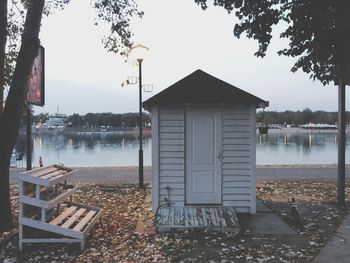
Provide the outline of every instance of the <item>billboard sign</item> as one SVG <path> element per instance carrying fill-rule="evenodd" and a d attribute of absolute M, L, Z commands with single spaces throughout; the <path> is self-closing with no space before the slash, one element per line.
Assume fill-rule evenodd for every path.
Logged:
<path fill-rule="evenodd" d="M 37 56 L 34 61 L 31 72 L 28 79 L 27 88 L 27 102 L 30 104 L 38 106 L 44 106 L 45 100 L 45 71 L 44 73 L 45 65 L 45 52 L 44 47 L 40 46 L 39 47 Z"/>

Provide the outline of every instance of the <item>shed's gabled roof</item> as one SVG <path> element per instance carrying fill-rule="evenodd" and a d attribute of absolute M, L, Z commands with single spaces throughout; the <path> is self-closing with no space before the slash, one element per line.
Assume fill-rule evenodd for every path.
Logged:
<path fill-rule="evenodd" d="M 169 105 L 191 103 L 225 103 L 254 104 L 258 107 L 267 107 L 270 103 L 261 99 L 234 86 L 211 75 L 201 70 L 197 70 L 195 71 L 154 96 L 143 102 L 143 106 L 148 109 L 153 105 Z"/>

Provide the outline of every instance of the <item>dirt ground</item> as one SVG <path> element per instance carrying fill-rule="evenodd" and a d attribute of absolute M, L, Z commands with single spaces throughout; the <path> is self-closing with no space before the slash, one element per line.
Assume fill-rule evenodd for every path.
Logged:
<path fill-rule="evenodd" d="M 265 204 L 276 213 L 295 230 L 296 235 L 259 235 L 251 234 L 247 223 L 250 219 L 250 215 L 239 215 L 242 230 L 237 237 L 227 233 L 200 231 L 173 232 L 166 234 L 155 233 L 151 231 L 141 234 L 134 231 L 139 218 L 143 221 L 150 210 L 150 188 L 140 192 L 135 184 L 112 184 L 108 185 L 82 184 L 76 194 L 76 201 L 100 207 L 105 211 L 100 223 L 95 226 L 88 239 L 86 249 L 82 253 L 77 245 L 48 244 L 42 245 L 26 245 L 23 253 L 18 253 L 17 236 L 14 230 L 0 234 L 0 261 L 9 262 L 211 262 L 311 262 L 314 257 L 333 235 L 345 216 L 349 211 L 350 185 L 347 185 L 347 207 L 338 207 L 335 202 L 336 198 L 336 184 L 331 182 L 258 182 L 257 187 L 257 197 Z M 14 212 L 14 225 L 17 226 L 18 204 L 18 187 L 12 184 L 11 189 Z M 288 201 L 292 197 L 296 198 L 301 218 L 300 222 L 291 218 L 290 211 L 291 207 Z"/>

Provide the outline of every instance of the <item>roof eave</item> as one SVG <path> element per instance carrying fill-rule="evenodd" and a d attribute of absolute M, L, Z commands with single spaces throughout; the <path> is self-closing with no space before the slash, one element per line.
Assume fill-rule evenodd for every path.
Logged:
<path fill-rule="evenodd" d="M 263 101 L 263 100 L 259 102 L 256 106 L 258 108 L 264 108 L 269 107 L 269 101 Z"/>

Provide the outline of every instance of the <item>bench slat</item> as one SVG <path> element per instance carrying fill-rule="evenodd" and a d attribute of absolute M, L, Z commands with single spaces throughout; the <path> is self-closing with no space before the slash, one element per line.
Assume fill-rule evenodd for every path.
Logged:
<path fill-rule="evenodd" d="M 67 220 L 62 226 L 62 227 L 67 228 L 68 228 L 74 224 L 74 222 L 76 222 L 86 210 L 85 208 L 80 208 L 76 213 L 72 215 L 72 217 Z"/>
<path fill-rule="evenodd" d="M 80 232 L 82 228 L 83 229 L 86 224 L 91 220 L 96 213 L 97 212 L 92 210 L 90 211 L 86 214 L 86 216 L 72 229 Z"/>
<path fill-rule="evenodd" d="M 64 212 L 57 217 L 51 221 L 49 223 L 53 225 L 57 225 L 61 223 L 64 219 L 71 215 L 72 213 L 76 211 L 77 207 L 76 206 L 72 206 L 64 210 Z"/>

